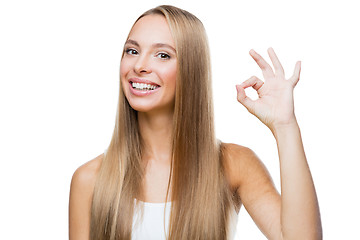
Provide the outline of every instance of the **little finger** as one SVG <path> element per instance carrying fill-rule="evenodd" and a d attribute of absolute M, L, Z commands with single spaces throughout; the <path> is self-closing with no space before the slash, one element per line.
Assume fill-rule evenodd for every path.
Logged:
<path fill-rule="evenodd" d="M 301 66 L 301 61 L 298 61 L 295 66 L 294 72 L 292 77 L 289 79 L 294 85 L 295 87 L 298 82 L 300 78 Z"/>

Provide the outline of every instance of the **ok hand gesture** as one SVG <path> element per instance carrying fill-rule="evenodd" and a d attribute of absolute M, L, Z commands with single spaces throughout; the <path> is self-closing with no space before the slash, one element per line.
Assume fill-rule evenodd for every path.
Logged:
<path fill-rule="evenodd" d="M 254 76 L 239 85 L 236 85 L 238 101 L 248 109 L 248 111 L 254 115 L 273 131 L 278 127 L 285 126 L 296 122 L 294 111 L 293 90 L 299 80 L 301 67 L 301 63 L 299 60 L 296 64 L 293 76 L 288 79 L 285 79 L 285 74 L 282 66 L 273 49 L 269 47 L 268 52 L 269 55 L 275 70 L 275 73 L 270 65 L 257 53 L 253 50 L 250 51 L 250 54 L 262 71 L 265 82 Z M 251 87 L 257 91 L 258 99 L 253 100 L 246 96 L 245 89 Z"/>

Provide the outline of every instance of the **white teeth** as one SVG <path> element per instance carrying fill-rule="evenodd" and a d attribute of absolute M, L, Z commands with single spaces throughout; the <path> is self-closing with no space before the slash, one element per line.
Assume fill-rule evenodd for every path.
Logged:
<path fill-rule="evenodd" d="M 153 90 L 157 88 L 158 88 L 158 86 L 149 84 L 141 83 L 134 83 L 133 81 L 132 86 L 134 88 L 140 90 Z"/>

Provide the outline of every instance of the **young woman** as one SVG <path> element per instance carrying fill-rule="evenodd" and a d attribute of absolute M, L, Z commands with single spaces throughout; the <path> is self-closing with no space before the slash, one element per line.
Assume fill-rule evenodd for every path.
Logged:
<path fill-rule="evenodd" d="M 233 239 L 237 213 L 243 204 L 264 235 L 270 239 L 322 239 L 322 234 L 319 210 L 315 190 L 303 148 L 299 129 L 294 113 L 293 90 L 300 76 L 300 61 L 296 64 L 293 76 L 285 80 L 283 69 L 272 48 L 268 51 L 275 70 L 258 54 L 251 49 L 250 54 L 262 70 L 265 82 L 254 76 L 236 87 L 238 101 L 270 128 L 277 142 L 281 174 L 281 197 L 277 191 L 265 167 L 251 149 L 233 144 L 222 143 L 216 140 L 214 130 L 209 52 L 205 31 L 201 22 L 193 15 L 183 10 L 170 6 L 160 6 L 144 13 L 134 24 L 125 43 L 120 70 L 120 84 L 119 101 L 115 128 L 111 142 L 106 152 L 78 168 L 74 174 L 71 185 L 69 213 L 69 232 L 71 240 L 94 239 Z M 244 88 L 254 87 L 260 98 L 254 101 L 247 97 Z"/>

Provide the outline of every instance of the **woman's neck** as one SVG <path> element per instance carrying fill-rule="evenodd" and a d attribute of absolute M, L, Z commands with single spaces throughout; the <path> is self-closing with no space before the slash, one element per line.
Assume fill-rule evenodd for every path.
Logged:
<path fill-rule="evenodd" d="M 138 112 L 138 120 L 140 133 L 144 144 L 143 155 L 143 159 L 153 161 L 158 161 L 164 163 L 170 163 L 171 159 L 172 141 L 173 115 L 174 114 L 151 114 L 140 112 Z"/>

